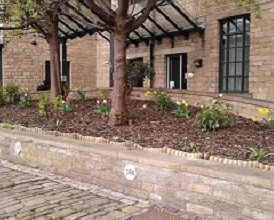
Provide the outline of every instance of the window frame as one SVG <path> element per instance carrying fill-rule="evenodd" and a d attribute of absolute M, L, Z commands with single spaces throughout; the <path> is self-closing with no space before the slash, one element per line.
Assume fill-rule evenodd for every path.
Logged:
<path fill-rule="evenodd" d="M 244 15 L 235 16 L 220 20 L 219 24 L 220 28 L 220 33 L 219 56 L 219 92 L 226 93 L 249 93 L 249 83 L 250 61 L 250 38 L 248 46 L 246 43 L 246 37 L 249 32 L 250 35 L 250 27 L 247 31 L 246 26 L 247 21 L 251 22 L 251 18 L 250 14 L 242 14 Z M 237 36 L 240 32 L 235 31 L 235 33 L 230 33 L 230 24 L 232 20 L 237 20 L 239 19 L 243 19 L 243 30 L 240 34 L 242 35 L 242 46 L 237 45 Z M 230 39 L 231 35 L 236 37 L 235 46 L 232 47 L 230 44 Z M 236 84 L 237 86 L 236 80 L 241 78 L 241 89 L 237 91 Z M 233 79 L 234 86 L 233 90 L 229 90 L 229 79 Z M 231 56 L 230 51 L 231 49 L 235 49 L 235 54 L 234 61 L 230 60 Z M 232 75 L 229 74 L 231 64 L 234 64 L 234 74 Z M 241 64 L 241 75 L 237 74 L 237 64 Z M 242 52 L 241 56 L 241 60 L 237 60 L 238 56 L 237 51 L 241 50 Z M 226 22 L 227 24 L 227 31 L 224 35 L 223 27 Z M 246 60 L 246 53 L 249 49 L 249 56 Z M 225 45 L 223 42 L 225 35 L 227 40 L 226 39 Z M 248 68 L 246 68 L 246 64 L 248 64 Z M 245 70 L 248 69 L 248 72 Z M 247 83 L 247 86 L 244 85 Z M 237 29 L 237 22 L 236 27 Z M 224 85 L 225 82 L 225 87 Z"/>

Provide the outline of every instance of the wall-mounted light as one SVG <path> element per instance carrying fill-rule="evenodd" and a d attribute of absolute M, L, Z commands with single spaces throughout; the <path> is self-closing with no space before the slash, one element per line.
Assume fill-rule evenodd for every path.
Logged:
<path fill-rule="evenodd" d="M 203 62 L 202 59 L 196 59 L 194 62 L 195 67 L 199 68 L 203 66 Z"/>
<path fill-rule="evenodd" d="M 34 46 L 37 46 L 36 35 L 37 34 L 34 34 L 32 40 L 30 44 Z"/>

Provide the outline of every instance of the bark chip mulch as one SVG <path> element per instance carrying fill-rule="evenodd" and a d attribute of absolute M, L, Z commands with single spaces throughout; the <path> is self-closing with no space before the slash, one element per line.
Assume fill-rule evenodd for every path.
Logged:
<path fill-rule="evenodd" d="M 251 120 L 240 117 L 235 126 L 223 128 L 213 132 L 203 132 L 198 128 L 193 125 L 193 120 L 198 108 L 190 106 L 190 119 L 182 119 L 178 118 L 169 111 L 162 113 L 155 110 L 154 102 L 150 101 L 146 101 L 132 100 L 128 107 L 133 124 L 132 125 L 112 127 L 107 124 L 107 119 L 103 119 L 95 112 L 96 106 L 96 100 L 89 100 L 83 103 L 74 101 L 71 104 L 75 111 L 67 114 L 59 114 L 59 118 L 62 122 L 59 132 L 65 132 L 78 133 L 85 135 L 103 137 L 112 141 L 121 142 L 127 140 L 133 140 L 145 147 L 153 147 L 158 148 L 166 146 L 175 149 L 180 150 L 191 142 L 193 142 L 202 149 L 199 150 L 204 153 L 206 152 L 211 155 L 240 160 L 248 160 L 251 151 L 250 148 L 264 148 L 269 154 L 261 162 L 265 164 L 274 165 L 274 133 L 271 133 L 266 126 L 259 124 L 254 124 Z M 0 107 L 0 122 L 17 123 L 27 127 L 39 127 L 48 130 L 52 130 L 52 125 L 56 119 L 53 112 L 50 113 L 50 117 L 46 118 L 39 116 L 38 111 L 37 102 L 33 101 L 28 109 L 20 110 L 16 104 L 7 104 Z M 142 105 L 147 103 L 147 108 L 143 110 Z"/>

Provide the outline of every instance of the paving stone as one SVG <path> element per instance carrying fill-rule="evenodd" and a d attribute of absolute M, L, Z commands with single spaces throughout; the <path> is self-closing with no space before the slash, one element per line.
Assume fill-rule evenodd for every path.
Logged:
<path fill-rule="evenodd" d="M 48 216 L 52 219 L 58 219 L 63 218 L 67 216 L 76 212 L 76 210 L 74 209 L 65 209 L 51 214 L 49 215 Z"/>
<path fill-rule="evenodd" d="M 58 176 L 50 175 L 39 171 L 17 165 L 9 165 L 12 167 L 20 170 L 20 172 L 10 169 L 3 169 L 0 159 L 0 185 L 7 187 L 0 189 L 0 219 L 37 220 L 66 219 L 64 220 L 83 219 L 106 219 L 108 220 L 121 218 L 126 219 L 131 215 L 127 213 L 137 214 L 133 210 L 139 211 L 141 209 L 136 206 L 131 207 L 131 205 L 139 201 L 135 198 L 129 197 L 117 192 L 113 192 L 112 190 L 104 189 L 98 186 L 91 184 L 82 183 Z M 95 191 L 103 196 L 94 194 Z M 46 179 L 48 175 L 52 179 Z M 37 174 L 46 176 L 36 176 Z M 30 173 L 23 173 L 23 171 Z M 2 177 L 4 174 L 4 180 Z"/>
<path fill-rule="evenodd" d="M 123 212 L 127 214 L 132 214 L 137 213 L 141 211 L 141 209 L 135 206 L 128 206 L 126 208 L 125 206 L 122 210 L 122 212 Z"/>

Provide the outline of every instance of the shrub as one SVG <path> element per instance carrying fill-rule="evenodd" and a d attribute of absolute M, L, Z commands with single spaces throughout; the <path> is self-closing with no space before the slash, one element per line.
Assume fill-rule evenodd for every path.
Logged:
<path fill-rule="evenodd" d="M 204 131 L 214 131 L 219 128 L 222 127 L 226 126 L 233 125 L 236 123 L 236 117 L 234 116 L 230 113 L 231 107 L 229 104 L 225 104 L 222 100 L 220 95 L 218 99 L 214 99 L 209 106 L 205 106 L 204 104 L 199 104 L 201 109 L 197 114 L 195 117 L 194 124 L 196 125 Z"/>
<path fill-rule="evenodd" d="M 27 88 L 23 89 L 19 89 L 19 92 L 21 96 L 21 101 L 19 103 L 19 108 L 22 109 L 28 108 L 30 105 L 30 103 L 31 97 L 29 93 L 29 89 Z"/>
<path fill-rule="evenodd" d="M 255 122 L 255 123 L 260 121 L 268 126 L 271 132 L 274 132 L 274 112 L 272 110 L 265 108 L 262 108 L 258 109 L 258 111 L 262 117 L 261 119 L 260 119 L 256 117 L 252 117 L 252 121 Z"/>
<path fill-rule="evenodd" d="M 251 153 L 249 157 L 250 160 L 255 161 L 260 161 L 265 157 L 267 156 L 268 152 L 266 150 L 262 149 L 257 149 L 251 148 L 250 147 Z"/>
<path fill-rule="evenodd" d="M 59 109 L 61 111 L 59 112 L 65 113 L 69 113 L 74 111 L 70 104 L 68 97 L 66 101 L 62 101 L 62 103 Z"/>
<path fill-rule="evenodd" d="M 66 100 L 69 95 L 70 91 L 69 83 L 67 82 L 62 82 L 62 96 L 63 100 Z"/>
<path fill-rule="evenodd" d="M 177 101 L 177 103 L 176 101 L 177 107 L 172 113 L 176 115 L 177 117 L 182 118 L 186 118 L 190 117 L 188 115 L 189 112 L 188 107 L 188 103 L 184 100 L 181 102 Z"/>
<path fill-rule="evenodd" d="M 105 99 L 103 100 L 97 100 L 97 109 L 94 111 L 97 112 L 102 118 L 107 117 L 108 117 L 111 109 L 111 105 L 110 100 Z"/>
<path fill-rule="evenodd" d="M 50 105 L 50 94 L 48 93 L 43 93 L 40 98 L 39 102 L 38 103 L 39 111 L 39 115 L 44 117 L 48 117 L 48 113 Z"/>
<path fill-rule="evenodd" d="M 13 103 L 19 101 L 20 101 L 19 86 L 16 85 L 12 83 L 8 84 L 7 84 L 4 89 L 7 94 L 7 95 L 9 99 L 9 103 Z"/>
<path fill-rule="evenodd" d="M 76 94 L 77 100 L 81 102 L 85 102 L 86 100 L 85 92 L 82 91 L 78 89 L 76 89 L 77 94 L 76 92 Z"/>
<path fill-rule="evenodd" d="M 1 84 L 0 87 L 0 106 L 4 104 L 5 99 L 4 90 Z"/>
<path fill-rule="evenodd" d="M 173 106 L 173 103 L 170 97 L 165 94 L 167 93 L 163 92 L 158 93 L 156 92 L 154 93 L 156 106 L 157 110 L 161 111 L 161 112 L 165 111 L 169 109 Z"/>

